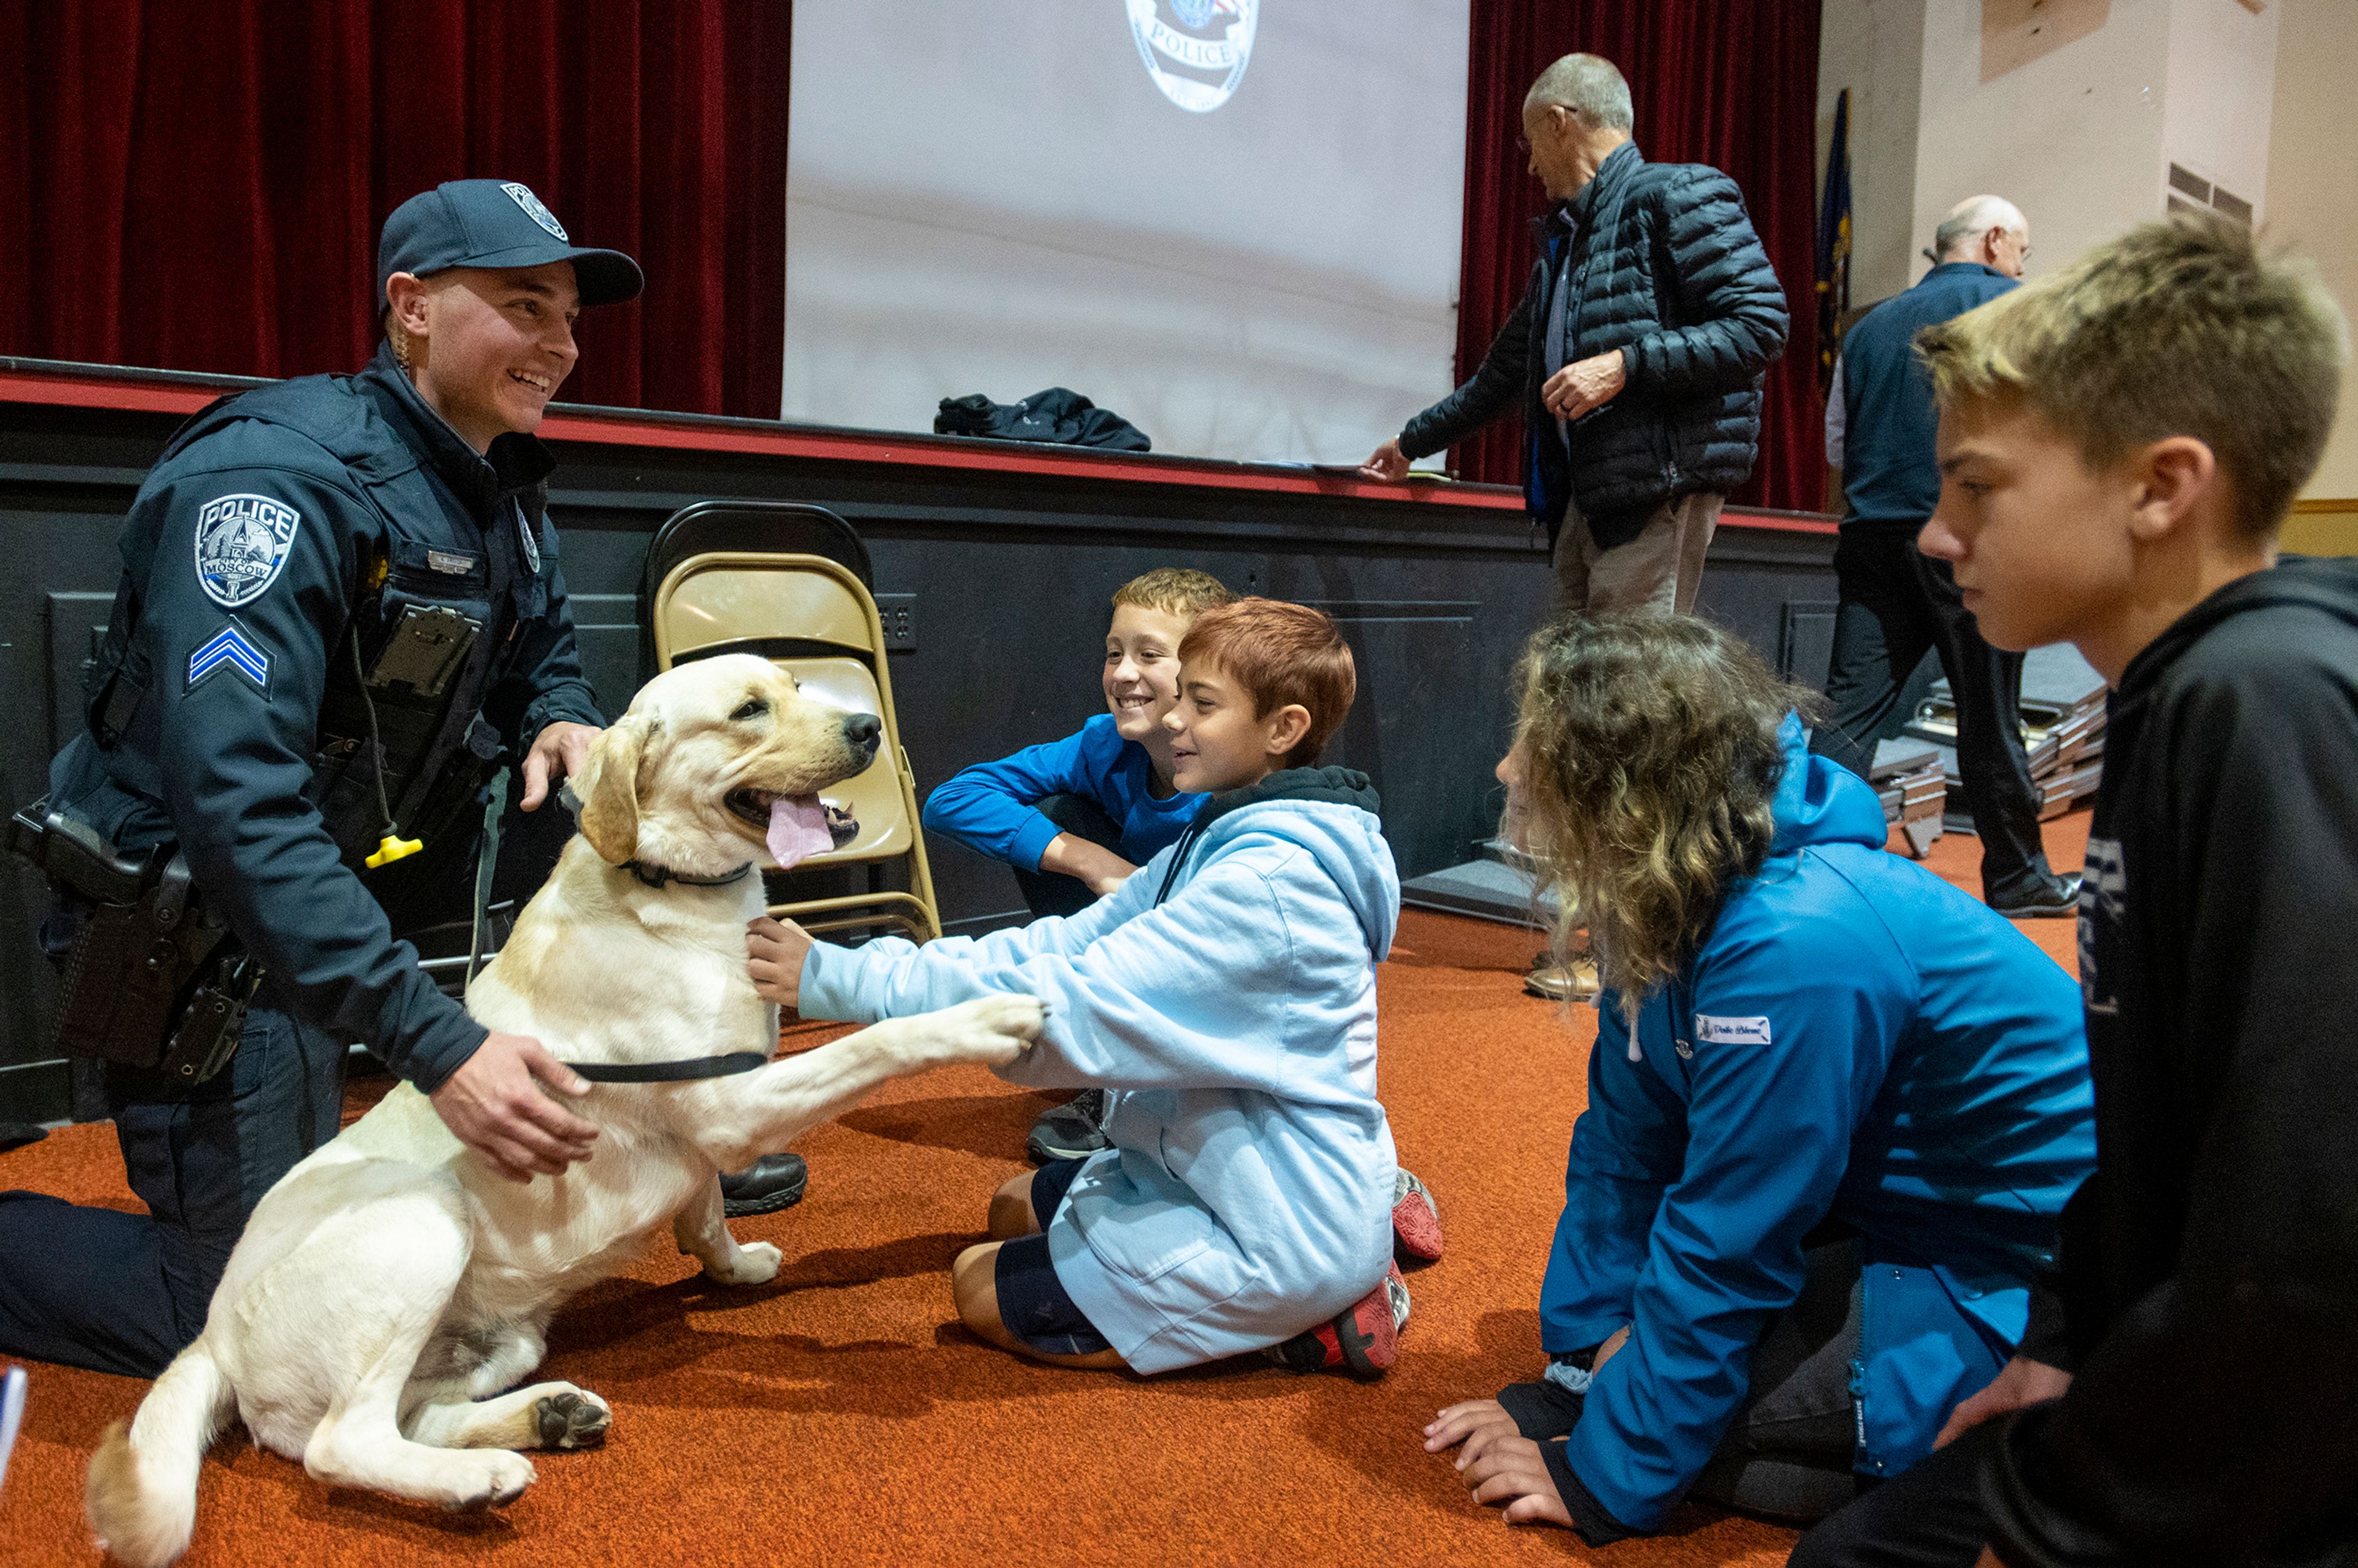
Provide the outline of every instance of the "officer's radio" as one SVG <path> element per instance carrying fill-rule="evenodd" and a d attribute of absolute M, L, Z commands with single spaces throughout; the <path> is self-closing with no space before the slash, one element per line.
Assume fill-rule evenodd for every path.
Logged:
<path fill-rule="evenodd" d="M 480 622 L 447 606 L 413 604 L 406 606 L 363 682 L 363 690 L 372 694 L 402 695 L 428 700 L 439 698 L 469 652 L 480 629 Z"/>
<path fill-rule="evenodd" d="M 353 683 L 348 693 L 331 687 L 321 715 L 322 762 L 337 758 L 343 763 L 330 784 L 321 811 L 348 861 L 373 870 L 419 851 L 427 833 L 403 839 L 396 825 L 393 797 L 405 791 L 448 719 L 448 690 L 475 646 L 482 623 L 447 606 L 412 603 L 403 607 L 373 662 L 364 660 L 357 624 L 345 639 Z M 368 852 L 362 832 L 381 834 L 376 849 Z M 352 763 L 366 735 L 366 756 L 356 769 Z M 374 822 L 362 827 L 369 805 L 375 806 Z M 421 810 L 420 823 L 439 826 Z"/>
<path fill-rule="evenodd" d="M 62 1054 L 95 1057 L 133 1068 L 160 1070 L 180 1086 L 199 1085 L 216 1074 L 233 1054 L 261 970 L 198 901 L 184 853 L 126 856 L 43 799 L 13 814 L 8 828 L 9 848 L 41 870 L 84 918 L 67 955 L 52 1046 Z"/>

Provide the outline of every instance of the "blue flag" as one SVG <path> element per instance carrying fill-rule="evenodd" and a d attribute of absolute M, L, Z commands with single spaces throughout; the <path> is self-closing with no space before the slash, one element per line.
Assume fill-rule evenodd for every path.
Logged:
<path fill-rule="evenodd" d="M 1833 364 L 1839 349 L 1841 320 L 1850 308 L 1849 264 L 1852 238 L 1852 204 L 1847 150 L 1848 89 L 1839 93 L 1829 155 L 1817 237 L 1815 286 L 1818 309 L 1819 381 L 1822 392 L 1831 391 Z"/>

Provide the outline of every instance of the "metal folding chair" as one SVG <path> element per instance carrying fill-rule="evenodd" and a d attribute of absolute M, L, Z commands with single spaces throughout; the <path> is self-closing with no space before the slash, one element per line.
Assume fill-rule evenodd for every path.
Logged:
<path fill-rule="evenodd" d="M 793 875 L 865 870 L 867 889 L 773 903 L 771 911 L 817 932 L 895 926 L 921 942 L 942 933 L 921 829 L 914 779 L 900 739 L 881 620 L 863 575 L 867 554 L 843 521 L 822 509 L 796 507 L 787 516 L 757 503 L 704 503 L 666 523 L 650 554 L 644 618 L 655 671 L 719 653 L 750 652 L 769 657 L 793 676 L 808 697 L 846 710 L 875 713 L 885 727 L 876 762 L 826 794 L 858 817 L 860 830 L 850 843 L 802 862 Z M 737 536 L 782 544 L 790 532 L 818 544 L 838 528 L 857 551 L 719 547 Z M 905 868 L 906 891 L 883 886 L 883 871 L 897 863 Z M 730 526 L 727 513 L 749 513 L 742 529 Z M 699 514 L 687 528 L 674 529 L 690 512 Z"/>

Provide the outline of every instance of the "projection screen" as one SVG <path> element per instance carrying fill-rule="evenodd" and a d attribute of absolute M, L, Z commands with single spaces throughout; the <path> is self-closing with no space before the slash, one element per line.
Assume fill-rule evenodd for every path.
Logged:
<path fill-rule="evenodd" d="M 1248 460 L 1355 461 L 1452 385 L 1461 232 L 1468 0 L 802 0 L 794 7 L 787 197 L 784 418 L 888 429 L 929 430 L 939 399 L 979 392 L 1002 404 L 1055 384 L 1076 389 L 1137 424 L 1162 452 Z"/>

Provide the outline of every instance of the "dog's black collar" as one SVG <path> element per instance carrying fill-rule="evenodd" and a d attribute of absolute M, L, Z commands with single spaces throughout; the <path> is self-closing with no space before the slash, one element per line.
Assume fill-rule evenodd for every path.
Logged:
<path fill-rule="evenodd" d="M 585 1079 L 603 1083 L 643 1084 L 681 1082 L 718 1077 L 752 1071 L 769 1064 L 769 1057 L 758 1052 L 740 1052 L 723 1054 L 635 1065 L 567 1062 L 562 1064 Z"/>
<path fill-rule="evenodd" d="M 668 883 L 701 887 L 726 885 L 741 880 L 755 869 L 752 861 L 744 862 L 729 873 L 718 877 L 705 878 L 692 877 L 669 868 L 634 859 L 625 862 L 625 868 L 644 884 L 652 888 L 660 889 Z"/>

